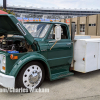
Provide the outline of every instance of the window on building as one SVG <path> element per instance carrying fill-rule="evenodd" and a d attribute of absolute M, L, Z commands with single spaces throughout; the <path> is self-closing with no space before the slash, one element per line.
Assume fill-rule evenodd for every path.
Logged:
<path fill-rule="evenodd" d="M 89 26 L 96 26 L 96 24 L 89 24 Z"/>
<path fill-rule="evenodd" d="M 80 32 L 85 32 L 85 24 L 80 24 Z"/>
<path fill-rule="evenodd" d="M 88 25 L 91 26 L 91 24 Z"/>

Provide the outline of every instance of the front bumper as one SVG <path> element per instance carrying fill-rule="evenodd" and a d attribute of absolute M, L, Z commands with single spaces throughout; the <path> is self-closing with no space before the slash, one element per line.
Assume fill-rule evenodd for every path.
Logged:
<path fill-rule="evenodd" d="M 0 73 L 0 85 L 7 88 L 14 88 L 15 86 L 15 77 L 13 76 L 11 76 Z"/>

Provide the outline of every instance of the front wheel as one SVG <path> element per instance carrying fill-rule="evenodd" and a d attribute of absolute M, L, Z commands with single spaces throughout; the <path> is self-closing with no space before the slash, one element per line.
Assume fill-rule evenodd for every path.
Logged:
<path fill-rule="evenodd" d="M 40 86 L 42 83 L 44 79 L 45 75 L 44 69 L 41 63 L 34 61 L 36 62 L 31 62 L 25 65 L 21 70 L 18 75 L 16 79 L 15 86 L 17 88 L 24 88 L 31 89 L 40 87 Z"/>

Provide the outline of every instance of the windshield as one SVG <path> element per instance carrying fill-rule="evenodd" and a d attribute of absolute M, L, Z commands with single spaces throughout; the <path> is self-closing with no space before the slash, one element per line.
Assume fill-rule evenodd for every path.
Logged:
<path fill-rule="evenodd" d="M 50 24 L 40 23 L 36 24 L 38 23 L 30 23 L 32 24 L 28 23 L 26 24 L 27 23 L 23 24 L 25 27 L 33 37 L 39 38 L 43 38 L 47 32 L 50 26 Z"/>

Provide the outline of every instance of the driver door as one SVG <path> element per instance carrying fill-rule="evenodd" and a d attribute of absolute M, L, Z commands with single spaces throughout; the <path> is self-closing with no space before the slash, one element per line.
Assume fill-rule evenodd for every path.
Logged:
<path fill-rule="evenodd" d="M 72 47 L 71 40 L 68 36 L 68 32 L 66 26 L 62 25 L 64 26 L 61 26 L 62 30 L 61 36 L 61 40 L 60 40 L 56 42 L 55 37 L 55 26 L 57 25 L 54 25 L 49 35 L 47 41 L 48 39 L 48 55 L 47 53 L 48 62 L 50 66 L 51 67 L 65 65 L 70 64 L 70 63 L 72 59 Z"/>

